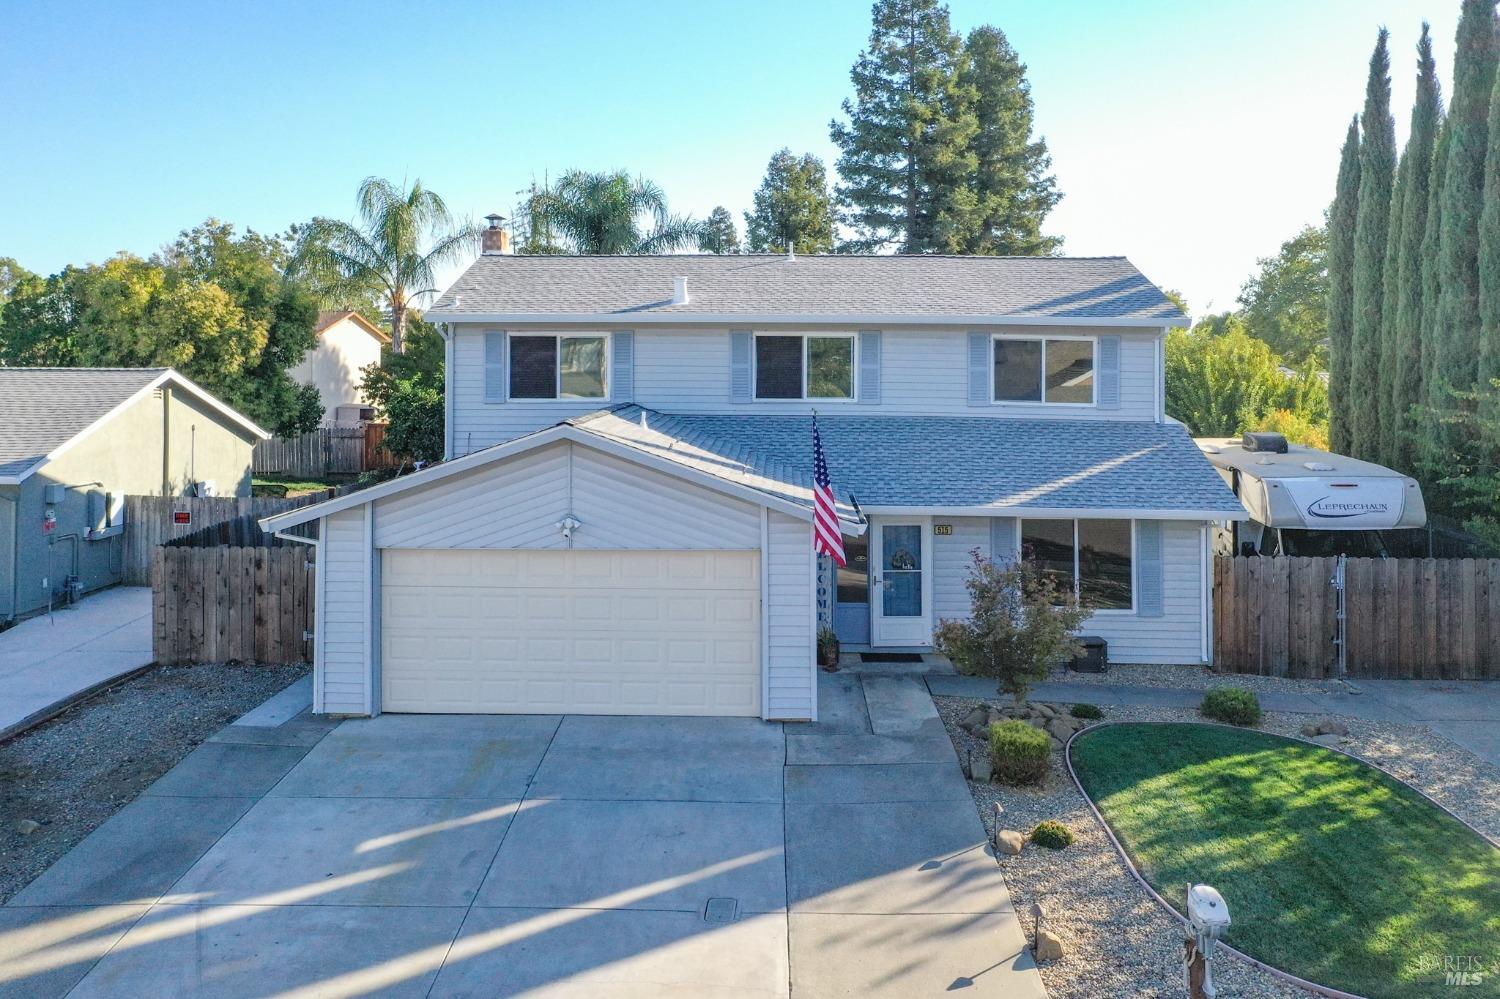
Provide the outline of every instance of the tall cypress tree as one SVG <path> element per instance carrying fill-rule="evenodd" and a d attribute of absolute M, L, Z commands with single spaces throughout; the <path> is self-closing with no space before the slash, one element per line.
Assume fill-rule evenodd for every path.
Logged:
<path fill-rule="evenodd" d="M 1472 391 L 1478 375 L 1479 333 L 1479 223 L 1482 210 L 1485 160 L 1489 134 L 1488 117 L 1497 61 L 1496 14 L 1494 0 L 1464 0 L 1458 29 L 1454 73 L 1454 90 L 1447 124 L 1449 135 L 1440 207 L 1437 271 L 1439 290 L 1435 327 L 1434 364 L 1428 389 L 1429 402 L 1439 410 L 1463 408 L 1452 392 Z M 1438 424 L 1438 462 L 1447 463 L 1461 451 L 1466 434 L 1459 423 Z"/>
<path fill-rule="evenodd" d="M 1360 165 L 1359 158 L 1359 119 L 1356 115 L 1350 123 L 1342 149 L 1334 200 L 1329 213 L 1327 258 L 1329 275 L 1328 306 L 1328 329 L 1330 360 L 1331 441 L 1335 451 L 1348 452 L 1350 444 L 1350 420 L 1349 387 L 1351 368 L 1350 351 L 1354 309 L 1353 284 L 1354 240 L 1356 227 Z"/>
<path fill-rule="evenodd" d="M 1388 257 L 1386 282 L 1395 294 L 1387 297 L 1387 305 L 1394 299 L 1394 317 L 1386 316 L 1390 346 L 1382 352 L 1382 390 L 1387 401 L 1382 420 L 1383 451 L 1386 463 L 1409 474 L 1416 470 L 1416 454 L 1411 425 L 1412 408 L 1425 401 L 1425 371 L 1423 362 L 1424 306 L 1423 244 L 1426 236 L 1436 141 L 1442 113 L 1441 94 L 1428 26 L 1424 22 L 1418 46 L 1418 76 L 1409 137 L 1400 165 L 1400 221 L 1393 214 L 1394 271 Z"/>
<path fill-rule="evenodd" d="M 1417 465 L 1431 477 L 1448 473 L 1443 468 L 1441 430 L 1430 404 L 1435 395 L 1432 387 L 1437 363 L 1437 318 L 1440 289 L 1438 251 L 1442 221 L 1441 208 L 1451 131 L 1445 118 L 1439 128 L 1429 178 L 1429 195 L 1426 224 L 1420 252 L 1420 275 L 1422 292 L 1420 338 L 1422 373 L 1422 393 L 1419 400 L 1423 407 L 1418 426 L 1418 440 L 1415 446 Z"/>
<path fill-rule="evenodd" d="M 1353 270 L 1353 314 L 1349 389 L 1351 446 L 1356 457 L 1379 458 L 1381 397 L 1379 392 L 1382 336 L 1383 281 L 1395 170 L 1395 145 L 1394 122 L 1390 109 L 1388 30 L 1381 28 L 1371 57 L 1359 148 L 1360 174 L 1357 201 Z"/>
<path fill-rule="evenodd" d="M 1481 415 L 1487 418 L 1500 417 L 1500 393 L 1493 382 L 1500 377 L 1500 72 L 1497 72 L 1490 108 L 1488 144 L 1483 189 L 1483 206 L 1479 228 L 1478 290 L 1481 325 L 1478 376 Z"/>
<path fill-rule="evenodd" d="M 971 225 L 977 209 L 967 183 L 978 162 L 971 145 L 978 129 L 973 89 L 960 78 L 966 58 L 961 39 L 951 30 L 948 9 L 936 0 L 876 0 L 869 45 L 850 72 L 856 95 L 842 104 L 848 123 L 835 120 L 830 125 L 831 140 L 840 147 L 838 192 L 842 220 L 857 232 L 846 248 L 864 253 L 891 246 L 904 253 L 921 253 L 944 249 L 956 215 Z"/>

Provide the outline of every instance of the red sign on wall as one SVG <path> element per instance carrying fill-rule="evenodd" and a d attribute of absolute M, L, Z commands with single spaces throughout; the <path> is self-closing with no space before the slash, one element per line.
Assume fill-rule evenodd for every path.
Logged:
<path fill-rule="evenodd" d="M 192 515 L 190 510 L 179 510 L 173 512 L 173 521 L 174 525 L 190 525 L 192 521 Z"/>

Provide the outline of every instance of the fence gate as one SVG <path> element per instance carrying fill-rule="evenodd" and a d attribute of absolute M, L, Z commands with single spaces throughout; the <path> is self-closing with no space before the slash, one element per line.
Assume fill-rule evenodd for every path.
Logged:
<path fill-rule="evenodd" d="M 1214 562 L 1214 657 L 1218 670 L 1297 678 L 1323 678 L 1338 675 L 1341 651 L 1350 677 L 1388 678 L 1475 679 L 1500 678 L 1500 559 L 1360 559 L 1220 556 Z M 1342 648 L 1338 642 L 1341 611 L 1345 627 Z M 1342 591 L 1334 585 L 1342 577 Z"/>

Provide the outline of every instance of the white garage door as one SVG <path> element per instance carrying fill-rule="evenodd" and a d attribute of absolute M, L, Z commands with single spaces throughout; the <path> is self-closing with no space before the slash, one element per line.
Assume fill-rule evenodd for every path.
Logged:
<path fill-rule="evenodd" d="M 759 716 L 761 687 L 758 553 L 738 551 L 568 551 L 387 549 L 382 552 L 382 630 L 383 710 L 395 712 L 571 713 Z"/>

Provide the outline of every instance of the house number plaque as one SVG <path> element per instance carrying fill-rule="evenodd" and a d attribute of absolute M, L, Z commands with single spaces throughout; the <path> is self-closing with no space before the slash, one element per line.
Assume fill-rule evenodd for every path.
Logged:
<path fill-rule="evenodd" d="M 947 536 L 952 535 L 953 529 L 952 524 L 934 524 L 934 534 L 938 536 Z"/>

